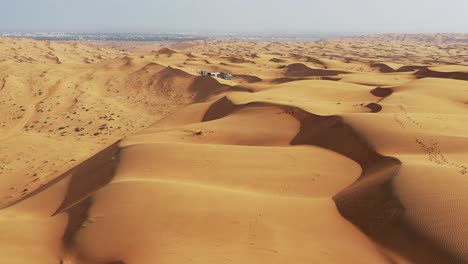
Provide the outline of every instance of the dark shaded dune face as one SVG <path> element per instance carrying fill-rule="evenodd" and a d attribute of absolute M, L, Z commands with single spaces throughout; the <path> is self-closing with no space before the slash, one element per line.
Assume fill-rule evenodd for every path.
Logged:
<path fill-rule="evenodd" d="M 291 142 L 292 145 L 315 145 L 329 149 L 341 154 L 355 161 L 364 167 L 374 163 L 382 157 L 374 151 L 372 149 L 363 138 L 359 137 L 350 126 L 344 123 L 342 117 L 336 116 L 320 116 L 309 113 L 297 108 L 289 107 L 288 109 L 288 113 L 301 122 L 301 128 L 299 133 Z"/>
<path fill-rule="evenodd" d="M 197 58 L 197 56 L 193 55 L 190 51 L 189 53 L 185 53 L 185 55 L 189 58 L 193 58 L 191 59 L 196 58 Z"/>
<path fill-rule="evenodd" d="M 284 106 L 271 103 L 259 102 L 253 102 L 245 104 L 237 105 L 235 104 L 225 96 L 212 104 L 205 113 L 204 118 L 203 116 L 202 122 L 206 122 L 215 120 L 223 118 L 239 110 L 247 107 L 270 106 L 275 106 L 282 109 Z"/>
<path fill-rule="evenodd" d="M 221 84 L 216 80 L 208 76 L 198 76 L 200 77 L 196 77 L 188 89 L 191 92 L 195 94 L 194 101 L 198 102 L 206 99 L 215 94 L 217 94 L 227 89 L 229 86 Z"/>
<path fill-rule="evenodd" d="M 251 83 L 258 82 L 262 81 L 262 79 L 256 76 L 248 75 L 235 75 L 235 77 L 236 79 L 246 83 Z"/>
<path fill-rule="evenodd" d="M 111 181 L 115 174 L 116 168 L 119 162 L 119 155 L 120 149 L 117 142 L 103 150 L 59 177 L 52 183 L 47 186 L 48 187 L 63 179 L 65 177 L 71 174 L 71 180 L 68 186 L 67 192 L 62 203 L 53 215 L 59 214 L 65 212 L 68 216 L 68 223 L 63 236 L 63 240 L 64 246 L 68 248 L 73 246 L 73 239 L 74 235 L 81 227 L 87 218 L 89 209 L 92 205 L 93 201 L 92 195 Z"/>
<path fill-rule="evenodd" d="M 63 240 L 65 247 L 72 247 L 75 233 L 78 232 L 88 217 L 88 212 L 93 203 L 92 195 L 101 188 L 110 183 L 115 174 L 116 168 L 119 162 L 119 155 L 120 149 L 117 142 L 76 167 L 72 173 L 72 177 L 65 197 L 62 203 L 54 215 L 64 212 L 68 213 L 68 223 L 63 236 Z"/>
<path fill-rule="evenodd" d="M 287 62 L 285 60 L 277 58 L 273 58 L 268 61 L 272 62 L 277 63 L 282 63 Z"/>
<path fill-rule="evenodd" d="M 309 62 L 317 64 L 323 66 L 325 68 L 327 68 L 327 65 L 322 61 L 316 58 L 310 57 L 306 57 L 306 62 Z"/>
<path fill-rule="evenodd" d="M 396 70 L 395 72 L 410 72 L 418 70 L 426 69 L 428 67 L 424 66 L 413 66 L 409 65 L 411 66 L 403 66 Z"/>
<path fill-rule="evenodd" d="M 206 112 L 202 120 L 202 122 L 206 122 L 222 118 L 232 113 L 236 110 L 237 106 L 230 101 L 227 97 L 223 97 L 212 104 Z"/>
<path fill-rule="evenodd" d="M 66 249 L 71 249 L 74 245 L 74 238 L 76 233 L 80 230 L 82 226 L 89 217 L 89 211 L 92 206 L 93 202 L 93 197 L 88 197 L 83 200 L 66 211 L 68 218 L 68 222 L 62 238 L 63 243 Z"/>
<path fill-rule="evenodd" d="M 278 56 L 282 56 L 284 54 L 277 52 L 270 52 L 266 53 L 266 54 Z"/>
<path fill-rule="evenodd" d="M 394 91 L 390 88 L 386 88 L 378 87 L 370 91 L 372 95 L 373 95 L 377 97 L 385 97 L 390 96 L 393 92 Z"/>
<path fill-rule="evenodd" d="M 7 81 L 6 82 L 6 77 L 2 78 L 4 79 L 0 79 L 0 91 L 1 91 L 5 88 Z"/>
<path fill-rule="evenodd" d="M 324 76 L 320 79 L 324 80 L 333 81 L 340 81 L 342 78 L 330 76 Z"/>
<path fill-rule="evenodd" d="M 130 68 L 134 66 L 133 58 L 132 58 L 128 56 L 121 58 L 116 61 L 116 65 L 117 65 L 124 69 L 126 68 Z"/>
<path fill-rule="evenodd" d="M 305 57 L 307 56 L 300 55 L 296 53 L 289 53 L 289 56 L 294 59 L 299 60 L 307 58 Z"/>
<path fill-rule="evenodd" d="M 84 162 L 77 166 L 73 169 L 70 183 L 65 197 L 61 205 L 57 210 L 55 214 L 61 213 L 62 212 L 79 201 L 89 196 L 111 181 L 114 175 L 115 169 L 119 162 L 119 155 L 120 149 L 118 146 L 118 142 L 117 142 L 103 150 Z"/>
<path fill-rule="evenodd" d="M 53 53 L 49 53 L 49 55 L 46 55 L 45 58 L 46 58 L 53 61 L 57 64 L 62 64 L 62 63 L 59 57 L 57 56 Z"/>
<path fill-rule="evenodd" d="M 382 110 L 382 106 L 376 103 L 370 103 L 365 106 L 366 107 L 370 109 L 372 113 L 377 113 L 381 111 Z"/>
<path fill-rule="evenodd" d="M 72 177 L 72 181 L 69 185 L 68 191 L 62 203 L 53 215 L 55 215 L 66 211 L 79 201 L 84 199 L 111 181 L 114 174 L 114 170 L 119 161 L 119 152 L 118 141 L 96 154 L 74 167 L 66 171 L 49 182 L 41 186 L 37 189 L 31 192 L 17 200 L 2 207 L 1 209 L 10 207 L 42 192 L 61 181 L 67 177 Z"/>
<path fill-rule="evenodd" d="M 416 77 L 419 78 L 443 78 L 450 79 L 463 80 L 468 81 L 468 73 L 462 72 L 441 72 L 433 71 L 427 68 L 424 68 L 415 73 Z"/>
<path fill-rule="evenodd" d="M 372 63 L 369 67 L 376 68 L 382 73 L 390 73 L 394 72 L 394 69 L 385 64 L 381 63 Z"/>
<path fill-rule="evenodd" d="M 335 76 L 341 74 L 345 74 L 348 72 L 342 71 L 332 70 L 314 69 L 310 68 L 305 65 L 301 63 L 295 63 L 287 66 L 287 68 L 285 72 L 285 76 L 290 77 L 297 77 L 318 76 Z"/>

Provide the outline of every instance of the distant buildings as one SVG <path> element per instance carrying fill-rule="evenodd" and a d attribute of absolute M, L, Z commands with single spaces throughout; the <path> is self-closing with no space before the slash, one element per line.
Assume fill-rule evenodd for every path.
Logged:
<path fill-rule="evenodd" d="M 201 76 L 209 76 L 217 78 L 221 78 L 227 80 L 231 80 L 233 79 L 233 75 L 228 73 L 220 72 L 210 72 L 202 70 L 200 73 Z"/>

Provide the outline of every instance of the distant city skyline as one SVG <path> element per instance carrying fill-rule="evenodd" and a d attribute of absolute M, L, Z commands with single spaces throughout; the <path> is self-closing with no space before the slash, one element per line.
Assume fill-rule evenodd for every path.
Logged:
<path fill-rule="evenodd" d="M 448 0 L 444 1 L 432 0 L 353 0 L 330 0 L 326 1 L 306 0 L 291 0 L 287 1 L 269 0 L 238 0 L 234 1 L 206 0 L 193 1 L 187 0 L 82 0 L 78 1 L 64 0 L 0 0 L 1 7 L 0 16 L 0 32 L 160 32 L 239 33 L 409 33 L 468 33 L 468 0 Z"/>

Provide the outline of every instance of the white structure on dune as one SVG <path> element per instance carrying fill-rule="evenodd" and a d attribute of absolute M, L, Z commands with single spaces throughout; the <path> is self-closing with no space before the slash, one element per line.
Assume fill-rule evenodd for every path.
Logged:
<path fill-rule="evenodd" d="M 233 75 L 228 73 L 220 72 L 210 72 L 202 70 L 201 73 L 200 71 L 201 76 L 209 76 L 217 78 L 221 78 L 227 80 L 231 80 L 233 77 Z"/>

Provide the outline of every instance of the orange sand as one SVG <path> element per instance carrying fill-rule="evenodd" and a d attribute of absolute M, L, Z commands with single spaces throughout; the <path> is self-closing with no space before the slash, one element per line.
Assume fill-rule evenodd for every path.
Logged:
<path fill-rule="evenodd" d="M 145 45 L 61 43 L 0 38 L 0 233 L 0 263 L 134 264 L 145 263 L 468 263 L 467 195 L 468 181 L 468 48 L 458 38 L 450 35 L 384 35 L 346 38 L 317 43 L 254 43 L 231 41 L 194 41 L 167 46 Z M 233 81 L 197 76 L 201 69 L 234 73 Z"/>

